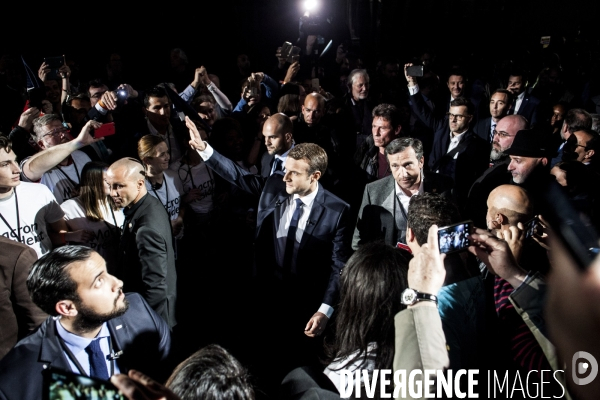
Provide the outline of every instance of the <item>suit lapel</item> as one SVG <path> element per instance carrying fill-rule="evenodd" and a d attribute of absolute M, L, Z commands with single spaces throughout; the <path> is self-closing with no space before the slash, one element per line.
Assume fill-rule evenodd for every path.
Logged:
<path fill-rule="evenodd" d="M 303 233 L 300 245 L 300 249 L 304 248 L 306 244 L 312 236 L 314 230 L 321 218 L 324 211 L 324 200 L 325 196 L 323 187 L 320 185 L 311 209 L 311 211 Z"/>
<path fill-rule="evenodd" d="M 56 331 L 55 323 L 59 323 L 52 318 L 48 318 L 45 323 L 46 328 L 40 351 L 40 362 L 49 362 L 52 367 L 58 368 L 70 371 L 71 369 L 60 343 L 60 339 Z"/>
<path fill-rule="evenodd" d="M 289 200 L 289 195 L 285 192 L 281 192 L 276 196 L 275 196 L 270 206 L 274 208 L 274 212 L 275 232 L 277 232 L 279 228 L 279 224 L 281 219 L 283 210 L 285 206 L 285 203 Z"/>

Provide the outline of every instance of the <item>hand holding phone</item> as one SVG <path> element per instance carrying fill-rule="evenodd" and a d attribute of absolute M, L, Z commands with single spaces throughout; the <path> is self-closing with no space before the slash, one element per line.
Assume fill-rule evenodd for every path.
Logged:
<path fill-rule="evenodd" d="M 105 123 L 100 126 L 101 127 L 95 129 L 93 134 L 94 138 L 99 138 L 107 136 L 113 135 L 116 133 L 115 129 L 114 122 L 109 122 L 111 123 Z"/>
<path fill-rule="evenodd" d="M 451 225 L 439 228 L 438 231 L 438 242 L 440 253 L 444 253 L 447 254 L 467 250 L 470 244 L 469 240 L 473 228 L 472 221 L 468 220 Z"/>
<path fill-rule="evenodd" d="M 422 77 L 423 75 L 423 65 L 413 65 L 406 68 L 406 73 L 408 76 L 415 77 Z"/>

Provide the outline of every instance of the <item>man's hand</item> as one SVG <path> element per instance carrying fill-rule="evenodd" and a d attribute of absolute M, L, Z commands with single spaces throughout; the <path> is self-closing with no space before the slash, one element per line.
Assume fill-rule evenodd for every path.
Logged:
<path fill-rule="evenodd" d="M 115 374 L 110 379 L 111 383 L 128 399 L 133 400 L 180 400 L 180 398 L 167 388 L 138 371 L 131 369 L 133 370 L 129 370 L 128 375 L 120 374 Z"/>
<path fill-rule="evenodd" d="M 188 127 L 190 134 L 190 139 L 189 143 L 192 148 L 198 151 L 202 151 L 206 149 L 206 143 L 202 139 L 201 135 L 195 123 L 186 115 L 185 120 L 186 126 Z"/>
<path fill-rule="evenodd" d="M 77 137 L 72 141 L 80 148 L 88 145 L 95 142 L 100 141 L 105 139 L 101 138 L 95 139 L 91 134 L 91 129 L 98 129 L 103 124 L 94 120 L 89 120 L 84 126 Z"/>
<path fill-rule="evenodd" d="M 116 93 L 113 91 L 106 91 L 101 97 L 99 101 L 100 105 L 104 108 L 112 111 L 116 109 L 117 107 L 117 101 L 118 99 Z"/>
<path fill-rule="evenodd" d="M 197 68 L 197 72 L 200 82 L 206 86 L 210 85 L 211 81 L 209 78 L 208 73 L 205 67 L 203 66 L 201 66 L 198 70 Z"/>
<path fill-rule="evenodd" d="M 286 75 L 284 79 L 284 84 L 293 81 L 294 78 L 300 69 L 300 65 L 298 61 L 291 63 L 288 69 Z"/>
<path fill-rule="evenodd" d="M 127 92 L 127 97 L 130 98 L 137 98 L 139 94 L 131 85 L 125 83 L 118 86 L 118 89 L 125 89 Z"/>
<path fill-rule="evenodd" d="M 304 332 L 307 336 L 311 337 L 315 337 L 321 335 L 324 331 L 326 326 L 329 319 L 326 315 L 320 312 L 316 312 L 311 318 L 308 322 L 305 328 Z"/>
<path fill-rule="evenodd" d="M 412 87 L 416 86 L 417 82 L 417 81 L 416 77 L 410 76 L 407 73 L 407 68 L 414 65 L 412 63 L 408 63 L 404 65 L 404 71 L 405 77 L 408 83 L 409 88 L 410 87 Z"/>
<path fill-rule="evenodd" d="M 432 225 L 429 230 L 427 243 L 423 244 L 420 250 L 409 263 L 408 278 L 408 287 L 422 293 L 437 295 L 444 282 L 446 271 L 444 265 L 445 254 L 440 253 L 438 241 L 438 226 Z M 435 306 L 434 303 L 427 301 L 421 301 L 410 307 L 417 306 Z"/>
<path fill-rule="evenodd" d="M 498 239 L 506 241 L 517 263 L 520 259 L 522 251 L 523 246 L 525 242 L 525 232 L 522 223 L 519 223 L 520 227 L 513 226 L 509 226 L 509 229 L 499 229 L 496 233 Z"/>
<path fill-rule="evenodd" d="M 19 119 L 18 126 L 28 131 L 31 131 L 34 119 L 38 118 L 40 114 L 40 110 L 39 109 L 35 107 L 31 107 L 23 112 L 20 117 Z"/>
<path fill-rule="evenodd" d="M 518 265 L 507 242 L 492 236 L 488 231 L 477 228 L 471 236 L 471 246 L 469 246 L 469 251 L 477 256 L 480 260 L 484 262 L 490 272 L 506 280 L 516 289 L 526 278 L 527 272 Z"/>

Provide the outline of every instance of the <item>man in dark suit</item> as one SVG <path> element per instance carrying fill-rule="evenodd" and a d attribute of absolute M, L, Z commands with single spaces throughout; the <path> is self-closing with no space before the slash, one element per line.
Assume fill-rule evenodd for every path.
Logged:
<path fill-rule="evenodd" d="M 261 162 L 261 176 L 267 178 L 277 171 L 284 172 L 284 167 L 288 152 L 294 146 L 293 131 L 293 125 L 289 117 L 282 113 L 278 113 L 273 115 L 266 120 L 263 126 L 262 132 L 267 150 L 262 157 Z"/>
<path fill-rule="evenodd" d="M 434 131 L 433 147 L 428 160 L 428 166 L 431 171 L 447 175 L 454 180 L 453 195 L 459 209 L 463 210 L 468 192 L 473 182 L 481 175 L 488 165 L 488 160 L 490 145 L 474 133 L 468 126 L 473 118 L 473 105 L 469 100 L 460 97 L 452 101 L 449 114 L 441 119 L 435 118 L 425 103 L 416 82 L 416 78 L 406 74 L 406 68 L 412 64 L 406 64 L 405 69 L 405 74 L 408 84 L 412 111 L 428 126 Z"/>
<path fill-rule="evenodd" d="M 511 114 L 521 115 L 527 119 L 531 127 L 534 127 L 538 121 L 538 110 L 541 101 L 536 97 L 530 94 L 527 85 L 527 81 L 523 71 L 515 70 L 510 73 L 507 84 L 507 88 L 513 95 L 514 99 L 514 103 L 510 111 Z"/>
<path fill-rule="evenodd" d="M 489 106 L 490 117 L 478 120 L 473 129 L 473 131 L 484 140 L 492 143 L 495 129 L 499 120 L 506 116 L 509 112 L 512 105 L 512 93 L 504 89 L 498 89 L 491 95 Z"/>
<path fill-rule="evenodd" d="M 125 282 L 125 290 L 140 293 L 152 308 L 173 328 L 176 324 L 175 313 L 176 297 L 176 280 L 175 257 L 171 227 L 168 215 L 160 201 L 146 192 L 144 168 L 138 160 L 123 158 L 112 164 L 106 173 L 106 179 L 111 189 L 111 196 L 117 206 L 124 207 L 125 221 L 119 248 L 119 261 L 116 275 Z"/>
<path fill-rule="evenodd" d="M 138 294 L 124 294 L 122 290 L 123 282 L 107 273 L 105 260 L 97 253 L 85 246 L 64 246 L 50 252 L 34 263 L 27 281 L 28 290 L 35 304 L 50 315 L 35 333 L 19 342 L 0 363 L 0 398 L 42 400 L 43 370 L 50 367 L 107 380 L 112 374 L 125 373 L 132 368 L 138 369 L 160 380 L 168 373 L 171 366 L 167 362 L 171 344 L 169 327 L 148 305 Z"/>
<path fill-rule="evenodd" d="M 327 157 L 323 149 L 312 143 L 297 144 L 288 154 L 285 166 L 285 174 L 278 173 L 266 178 L 250 174 L 222 155 L 201 139 L 197 129 L 191 120 L 186 118 L 191 137 L 190 145 L 195 148 L 209 167 L 225 179 L 250 193 L 260 196 L 257 218 L 255 253 L 257 273 L 286 281 L 290 280 L 307 285 L 303 290 L 308 297 L 307 302 L 317 299 L 321 301 L 321 308 L 317 302 L 310 305 L 318 311 L 309 318 L 305 331 L 308 336 L 321 335 L 337 301 L 339 289 L 339 273 L 348 258 L 346 226 L 349 205 L 321 187 L 318 181 L 327 167 Z M 288 239 L 291 230 L 296 232 L 294 238 Z"/>
<path fill-rule="evenodd" d="M 365 187 L 361 206 L 352 241 L 352 248 L 356 251 L 361 244 L 383 238 L 387 244 L 394 246 L 399 242 L 406 243 L 406 232 L 408 203 L 413 195 L 429 192 L 441 194 L 448 196 L 453 184 L 452 179 L 446 176 L 423 170 L 424 160 L 422 143 L 417 139 L 407 137 L 394 140 L 387 145 L 385 149 L 392 175 L 371 183 Z"/>

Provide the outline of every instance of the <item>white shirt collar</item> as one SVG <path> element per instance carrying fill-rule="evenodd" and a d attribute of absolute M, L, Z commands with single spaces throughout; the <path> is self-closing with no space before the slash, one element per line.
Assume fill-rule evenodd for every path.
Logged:
<path fill-rule="evenodd" d="M 518 101 L 519 100 L 523 100 L 523 99 L 525 95 L 525 91 L 522 92 L 522 93 L 517 96 Z"/>
<path fill-rule="evenodd" d="M 64 341 L 74 354 L 84 350 L 93 340 L 104 337 L 110 337 L 110 332 L 108 329 L 106 321 L 103 324 L 100 331 L 96 337 L 92 339 L 79 336 L 68 331 L 64 328 L 60 322 L 60 319 L 57 319 L 56 322 L 57 333 Z"/>
<path fill-rule="evenodd" d="M 463 132 L 457 135 L 455 135 L 451 132 L 450 131 L 451 138 L 451 142 L 459 143 L 462 139 L 464 135 L 468 130 L 468 129 Z"/>

